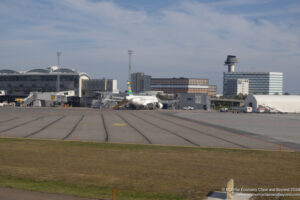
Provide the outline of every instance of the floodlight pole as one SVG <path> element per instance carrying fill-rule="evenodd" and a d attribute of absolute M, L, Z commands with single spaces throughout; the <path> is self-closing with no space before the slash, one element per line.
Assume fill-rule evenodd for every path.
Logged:
<path fill-rule="evenodd" d="M 62 53 L 61 52 L 57 52 L 57 67 L 60 67 L 60 57 Z"/>
<path fill-rule="evenodd" d="M 58 71 L 57 77 L 56 90 L 58 93 L 60 90 L 60 76 Z M 61 52 L 57 52 L 57 66 L 59 69 L 60 65 L 60 57 L 62 53 Z"/>
<path fill-rule="evenodd" d="M 128 50 L 129 60 L 129 69 L 128 74 L 129 72 L 128 76 L 128 80 L 131 84 L 131 58 L 133 51 L 134 50 Z"/>

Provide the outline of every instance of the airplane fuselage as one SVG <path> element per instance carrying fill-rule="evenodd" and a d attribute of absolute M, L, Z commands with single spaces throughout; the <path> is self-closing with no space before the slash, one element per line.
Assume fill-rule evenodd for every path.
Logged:
<path fill-rule="evenodd" d="M 126 96 L 126 99 L 130 102 L 128 103 L 132 104 L 137 107 L 141 107 L 141 106 L 145 108 L 150 108 L 148 107 L 157 108 L 162 108 L 162 104 L 161 104 L 156 96 L 149 96 L 133 95 L 129 95 L 131 96 Z"/>

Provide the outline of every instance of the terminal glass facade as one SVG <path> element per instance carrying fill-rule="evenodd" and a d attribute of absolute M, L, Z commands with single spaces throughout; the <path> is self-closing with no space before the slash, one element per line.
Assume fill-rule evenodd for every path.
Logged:
<path fill-rule="evenodd" d="M 27 72 L 18 72 L 10 70 L 0 70 L 0 90 L 3 90 L 7 96 L 24 97 L 28 96 L 30 92 L 49 92 L 70 91 L 74 91 L 76 96 L 79 96 L 81 88 L 80 87 L 81 75 L 77 72 L 69 69 L 61 68 L 59 70 L 53 71 L 48 70 L 44 69 L 34 69 Z"/>
<path fill-rule="evenodd" d="M 272 95 L 279 94 L 277 95 L 282 95 L 283 87 L 283 73 L 281 72 L 224 72 L 223 77 L 223 95 L 228 97 L 233 96 L 234 96 L 231 91 L 232 91 L 232 84 L 229 84 L 233 81 L 231 80 L 244 79 L 248 79 L 249 81 L 249 94 L 259 94 Z"/>

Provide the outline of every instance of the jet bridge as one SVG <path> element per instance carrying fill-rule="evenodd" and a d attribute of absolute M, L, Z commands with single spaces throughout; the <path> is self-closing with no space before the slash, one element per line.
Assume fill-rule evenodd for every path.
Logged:
<path fill-rule="evenodd" d="M 29 96 L 22 100 L 22 105 L 26 106 L 30 106 L 31 105 L 40 107 L 49 106 L 53 106 L 57 104 L 64 104 L 68 102 L 68 97 L 74 96 L 75 95 L 75 91 L 63 91 L 61 92 L 31 92 L 29 95 Z"/>

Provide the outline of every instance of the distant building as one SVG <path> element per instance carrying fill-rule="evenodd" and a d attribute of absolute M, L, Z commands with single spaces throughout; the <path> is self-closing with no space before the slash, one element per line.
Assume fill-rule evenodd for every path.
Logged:
<path fill-rule="evenodd" d="M 69 91 L 65 94 L 73 94 L 67 96 L 72 106 L 87 105 L 86 101 L 91 101 L 91 99 L 95 98 L 97 92 L 118 93 L 117 84 L 117 80 L 107 79 L 90 79 L 89 75 L 85 73 L 76 71 L 72 69 L 64 68 L 59 68 L 55 66 L 45 69 L 34 69 L 24 72 L 19 72 L 12 70 L 6 69 L 0 70 L 0 101 L 15 101 L 16 98 L 25 98 L 29 96 L 31 92 L 36 93 L 58 94 L 61 92 Z M 37 94 L 40 96 L 43 94 Z"/>
<path fill-rule="evenodd" d="M 78 72 L 74 70 L 66 68 L 59 68 L 55 66 L 45 69 L 33 69 L 26 72 L 19 72 L 12 70 L 6 69 L 0 70 L 0 90 L 3 90 L 5 93 L 5 100 L 10 100 L 19 97 L 26 97 L 32 92 L 51 92 L 70 91 L 74 91 L 75 96 L 82 97 L 82 84 L 83 80 L 87 80 L 91 78 L 86 73 Z"/>
<path fill-rule="evenodd" d="M 247 79 L 230 79 L 227 81 L 227 85 L 226 96 L 230 96 L 234 97 L 240 95 L 248 95 L 249 93 L 249 80 Z"/>
<path fill-rule="evenodd" d="M 206 94 L 185 93 L 178 93 L 180 94 L 176 94 L 176 98 L 178 101 L 178 108 L 180 109 L 184 109 L 184 107 L 188 107 L 189 106 L 194 108 L 195 109 L 199 109 L 210 110 L 210 97 Z"/>
<path fill-rule="evenodd" d="M 246 98 L 245 102 L 245 106 L 252 107 L 252 111 L 255 112 L 270 112 L 291 113 L 300 113 L 300 95 L 250 95 Z"/>
<path fill-rule="evenodd" d="M 151 81 L 151 86 L 152 90 L 157 91 L 162 91 L 165 93 L 173 94 L 182 93 L 203 94 L 207 94 L 210 96 L 215 96 L 216 94 L 216 86 L 214 85 L 209 85 L 209 83 L 208 79 L 188 78 L 152 78 Z"/>
<path fill-rule="evenodd" d="M 83 92 L 82 101 L 81 100 L 83 106 L 89 107 L 93 105 L 93 102 L 97 101 L 102 100 L 107 97 L 113 94 L 118 94 L 119 92 L 119 90 L 117 88 L 117 80 L 111 79 L 92 79 L 88 80 L 84 80 L 82 86 L 82 94 Z"/>
<path fill-rule="evenodd" d="M 141 72 L 137 72 L 139 73 L 132 73 L 131 76 L 131 85 L 133 93 L 139 93 L 152 90 L 151 89 L 151 76 L 145 74 Z"/>
<path fill-rule="evenodd" d="M 234 97 L 238 95 L 240 91 L 247 89 L 247 83 L 246 78 L 248 81 L 248 94 L 256 94 L 273 95 L 277 94 L 281 96 L 283 88 L 283 72 L 235 72 L 235 64 L 238 63 L 236 56 L 228 55 L 226 60 L 224 64 L 228 66 L 228 72 L 223 72 L 223 95 L 226 97 Z"/>
<path fill-rule="evenodd" d="M 117 88 L 117 80 L 111 79 L 91 79 L 89 80 L 84 80 L 82 84 L 83 94 L 83 96 L 90 97 L 94 96 L 96 92 L 102 92 L 115 93 L 119 93 L 119 91 Z"/>
<path fill-rule="evenodd" d="M 232 83 L 232 81 L 236 81 L 239 79 L 248 79 L 249 81 L 249 94 L 258 94 L 273 95 L 277 94 L 282 95 L 283 85 L 283 73 L 281 72 L 224 72 L 223 77 L 223 92 L 224 96 L 229 97 L 233 95 L 232 91 L 234 91 L 234 87 L 237 87 L 230 83 Z"/>

